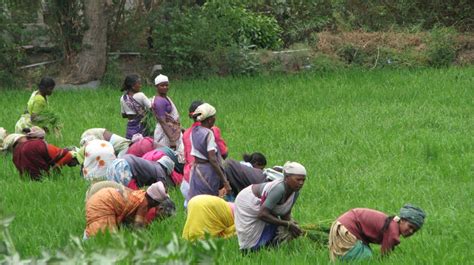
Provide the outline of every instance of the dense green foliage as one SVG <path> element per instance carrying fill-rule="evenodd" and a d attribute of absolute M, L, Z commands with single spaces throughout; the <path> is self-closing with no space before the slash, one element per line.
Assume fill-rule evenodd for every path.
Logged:
<path fill-rule="evenodd" d="M 184 77 L 219 75 L 245 75 L 289 68 L 293 71 L 302 69 L 309 64 L 300 65 L 297 61 L 297 67 L 288 67 L 292 62 L 264 62 L 255 54 L 259 49 L 278 50 L 303 43 L 312 50 L 318 43 L 318 33 L 323 31 L 338 32 L 358 31 L 369 32 L 383 31 L 398 32 L 436 32 L 431 40 L 427 40 L 428 51 L 422 50 L 422 59 L 413 51 L 404 53 L 383 47 L 377 50 L 357 52 L 358 47 L 344 46 L 337 55 L 345 63 L 367 66 L 390 66 L 389 60 L 399 66 L 410 66 L 429 65 L 438 67 L 453 64 L 457 50 L 452 47 L 454 32 L 472 32 L 474 21 L 472 17 L 474 6 L 470 0 L 448 1 L 399 0 L 391 1 L 336 0 L 207 0 L 193 1 L 189 0 L 137 1 L 131 6 L 124 0 L 113 0 L 103 15 L 108 17 L 108 51 L 141 52 L 142 69 L 155 64 L 162 64 L 168 72 L 172 72 Z M 0 7 L 0 21 L 5 27 L 1 29 L 0 80 L 7 87 L 15 86 L 16 78 L 34 79 L 17 70 L 19 63 L 24 57 L 20 45 L 32 43 L 26 36 L 42 36 L 51 46 L 50 56 L 62 62 L 62 67 L 57 72 L 68 71 L 76 55 L 86 47 L 82 47 L 82 35 L 92 25 L 86 25 L 83 11 L 84 0 L 65 1 L 61 0 L 33 1 L 21 1 L 7 0 Z M 115 59 L 110 59 L 103 81 L 107 85 L 117 85 L 117 81 L 114 72 L 121 72 Z M 43 10 L 46 29 L 25 28 L 24 23 L 34 23 L 38 9 Z M 35 76 L 40 75 L 43 70 L 39 69 Z"/>
<path fill-rule="evenodd" d="M 202 99 L 217 107 L 217 122 L 229 147 L 231 158 L 240 159 L 243 152 L 259 151 L 265 154 L 270 165 L 280 165 L 289 160 L 297 160 L 307 167 L 309 175 L 293 211 L 294 217 L 302 224 L 329 223 L 346 210 L 355 207 L 371 207 L 394 215 L 404 202 L 415 203 L 425 209 L 428 214 L 424 228 L 411 238 L 403 239 L 392 255 L 382 261 L 375 259 L 371 264 L 470 264 L 473 257 L 471 246 L 472 230 L 469 224 L 472 218 L 472 202 L 474 187 L 472 164 L 474 158 L 473 127 L 474 67 L 415 70 L 403 70 L 347 71 L 300 75 L 177 81 L 171 76 L 170 95 L 181 113 L 183 126 L 189 126 L 192 122 L 185 117 L 191 100 Z M 52 176 L 39 183 L 20 179 L 11 161 L 11 155 L 0 156 L 0 207 L 4 214 L 17 216 L 9 227 L 12 240 L 21 257 L 41 256 L 41 250 L 54 251 L 70 244 L 70 236 L 81 237 L 85 226 L 84 207 L 84 195 L 88 184 L 79 177 L 79 168 L 65 168 L 61 175 Z M 81 134 L 87 128 L 104 127 L 122 135 L 127 122 L 120 117 L 119 91 L 106 89 L 91 90 L 55 91 L 49 101 L 64 123 L 63 138 L 58 139 L 48 135 L 48 142 L 61 146 L 77 145 Z M 108 237 L 98 237 L 87 242 L 73 253 L 90 257 L 95 253 L 99 256 L 107 254 L 107 247 L 132 256 L 142 249 L 151 250 L 173 242 L 173 232 L 179 236 L 184 225 L 185 217 L 180 191 L 172 188 L 171 196 L 179 209 L 175 217 L 153 224 L 146 230 L 139 232 L 124 230 L 119 233 L 119 239 L 112 240 Z M 220 264 L 328 264 L 328 251 L 305 237 L 275 249 L 266 250 L 246 256 L 240 255 L 236 237 L 228 240 L 216 240 L 224 248 L 218 260 Z M 11 131 L 30 94 L 26 91 L 6 91 L 1 99 L 0 124 Z M 145 95 L 152 96 L 155 92 L 152 87 L 144 87 Z"/>
<path fill-rule="evenodd" d="M 241 74 L 249 70 L 246 60 L 247 55 L 245 50 L 249 45 L 257 48 L 278 49 L 282 43 L 279 37 L 281 29 L 272 17 L 257 14 L 248 10 L 232 1 L 209 1 L 201 7 L 197 6 L 188 7 L 184 6 L 177 7 L 173 1 L 166 1 L 161 7 L 153 24 L 153 37 L 158 57 L 166 69 L 188 75 L 198 75 L 214 73 L 227 74 Z"/>

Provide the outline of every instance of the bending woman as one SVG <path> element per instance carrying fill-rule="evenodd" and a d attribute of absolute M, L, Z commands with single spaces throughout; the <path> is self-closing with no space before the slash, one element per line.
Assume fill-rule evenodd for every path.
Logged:
<path fill-rule="evenodd" d="M 112 188 L 105 188 L 101 189 L 94 194 L 87 200 L 85 208 L 86 214 L 86 228 L 84 232 L 84 238 L 88 238 L 97 234 L 98 232 L 108 230 L 111 232 L 118 230 L 120 224 L 127 223 L 136 228 L 141 228 L 147 225 L 146 220 L 146 215 L 149 210 L 154 207 L 166 204 L 172 205 L 174 209 L 174 204 L 169 197 L 162 182 L 156 182 L 147 189 L 147 191 L 141 190 L 131 190 L 127 188 L 120 189 Z"/>
<path fill-rule="evenodd" d="M 81 134 L 80 146 L 85 146 L 89 141 L 96 140 L 103 140 L 109 142 L 113 147 L 115 155 L 119 157 L 126 153 L 129 147 L 132 143 L 132 141 L 111 132 L 104 128 L 92 128 L 83 132 L 82 136 Z"/>
<path fill-rule="evenodd" d="M 16 123 L 15 128 L 15 133 L 22 133 L 24 128 L 30 128 L 34 126 L 38 126 L 44 129 L 49 132 L 54 130 L 57 134 L 61 133 L 59 131 L 60 127 L 58 119 L 49 109 L 47 97 L 52 95 L 55 86 L 55 82 L 52 78 L 48 77 L 43 77 L 38 86 L 38 90 L 34 91 L 31 95 L 27 103 L 27 108 L 25 112 Z"/>
<path fill-rule="evenodd" d="M 201 125 L 194 127 L 191 133 L 191 141 L 192 147 L 191 154 L 194 158 L 194 163 L 191 170 L 190 177 L 190 187 L 187 198 L 188 202 L 193 197 L 201 194 L 218 195 L 220 189 L 225 188 L 226 193 L 230 192 L 231 188 L 229 183 L 221 168 L 221 156 L 215 142 L 215 138 L 211 129 L 215 122 L 216 109 L 209 104 L 206 103 L 199 106 L 194 113 L 196 120 L 201 122 Z"/>
<path fill-rule="evenodd" d="M 329 248 L 331 260 L 335 262 L 337 258 L 342 261 L 349 261 L 372 258 L 372 251 L 369 246 L 370 243 L 380 244 L 382 255 L 386 255 L 396 247 L 400 242 L 400 234 L 404 237 L 409 237 L 418 231 L 422 226 L 426 215 L 423 210 L 410 204 L 407 204 L 401 208 L 399 216 L 388 216 L 380 211 L 364 208 L 356 208 L 349 211 L 340 216 L 331 226 L 329 237 Z"/>
<path fill-rule="evenodd" d="M 151 185 L 156 182 L 161 181 L 168 187 L 175 186 L 170 176 L 174 167 L 174 162 L 169 157 L 165 156 L 156 161 L 149 161 L 142 158 L 131 155 L 124 155 L 123 157 L 115 160 L 110 164 L 107 170 L 107 178 L 128 187 L 132 189 L 137 189 L 142 187 Z"/>
<path fill-rule="evenodd" d="M 13 162 L 20 173 L 20 175 L 28 174 L 32 180 L 40 180 L 44 174 L 48 175 L 52 169 L 58 171 L 63 165 L 74 166 L 78 164 L 76 158 L 76 153 L 65 148 L 60 148 L 47 143 L 43 138 L 45 133 L 41 128 L 34 126 L 26 135 L 26 137 L 19 137 L 13 147 Z"/>
<path fill-rule="evenodd" d="M 255 184 L 247 187 L 238 194 L 235 203 L 235 223 L 240 249 L 246 251 L 255 251 L 262 247 L 280 243 L 276 239 L 278 227 L 287 227 L 293 237 L 301 236 L 302 232 L 298 225 L 291 219 L 291 211 L 293 206 L 306 179 L 306 170 L 301 164 L 294 162 L 287 162 L 284 166 L 284 179 L 260 184 Z"/>
<path fill-rule="evenodd" d="M 235 197 L 242 190 L 252 184 L 258 184 L 262 183 L 266 181 L 266 177 L 262 169 L 266 166 L 266 159 L 264 155 L 260 153 L 254 153 L 251 155 L 244 154 L 244 163 L 231 159 L 227 159 L 223 164 L 224 172 L 230 183 L 232 189 L 232 193 Z"/>
<path fill-rule="evenodd" d="M 233 203 L 228 202 L 216 196 L 208 195 L 199 195 L 192 198 L 189 202 L 188 206 L 186 222 L 183 230 L 182 237 L 187 240 L 202 239 L 206 234 L 210 234 L 212 236 L 227 238 L 235 235 L 235 229 L 233 212 L 234 208 Z"/>
<path fill-rule="evenodd" d="M 122 91 L 125 93 L 121 96 L 120 100 L 122 117 L 128 119 L 126 134 L 126 139 L 132 139 L 133 134 L 140 134 L 144 136 L 148 136 L 140 122 L 145 115 L 146 111 L 151 108 L 151 102 L 141 90 L 141 81 L 139 76 L 135 74 L 130 74 L 132 75 L 127 75 L 124 81 Z"/>

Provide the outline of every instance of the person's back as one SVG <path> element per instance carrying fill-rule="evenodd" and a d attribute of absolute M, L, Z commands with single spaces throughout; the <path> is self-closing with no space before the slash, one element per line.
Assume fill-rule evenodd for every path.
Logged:
<path fill-rule="evenodd" d="M 391 248 L 401 242 L 399 238 L 400 234 L 397 223 L 393 221 L 385 232 L 382 235 L 381 231 L 383 230 L 384 224 L 388 216 L 384 213 L 376 210 L 365 208 L 355 208 L 340 216 L 337 220 L 342 224 L 358 239 L 362 241 L 367 245 L 370 243 L 374 243 L 381 244 L 384 249 Z"/>
<path fill-rule="evenodd" d="M 51 159 L 48 154 L 47 145 L 42 139 L 33 139 L 17 144 L 13 152 L 13 161 L 16 167 L 19 171 L 21 175 L 28 173 L 30 177 L 34 180 L 39 180 L 43 172 L 48 172 L 50 167 Z"/>
<path fill-rule="evenodd" d="M 131 155 L 124 155 L 123 157 L 127 162 L 130 166 L 131 172 L 137 183 L 138 187 L 148 186 L 158 181 L 161 181 L 167 185 L 168 187 L 173 185 L 172 179 L 168 177 L 164 168 L 157 162 L 149 161 L 142 158 Z"/>

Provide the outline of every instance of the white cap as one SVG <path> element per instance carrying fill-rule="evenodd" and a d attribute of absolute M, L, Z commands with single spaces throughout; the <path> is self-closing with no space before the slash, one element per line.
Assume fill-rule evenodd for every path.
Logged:
<path fill-rule="evenodd" d="M 216 109 L 211 105 L 207 103 L 204 103 L 197 107 L 193 115 L 198 115 L 196 119 L 198 121 L 202 121 L 206 119 L 215 115 L 216 113 Z"/>
<path fill-rule="evenodd" d="M 168 77 L 164 75 L 161 74 L 157 76 L 154 80 L 155 85 L 157 85 L 161 83 L 168 82 L 169 82 Z"/>
<path fill-rule="evenodd" d="M 303 175 L 306 176 L 306 170 L 304 166 L 297 162 L 292 162 L 288 161 L 284 164 L 283 169 L 284 173 L 287 174 Z"/>

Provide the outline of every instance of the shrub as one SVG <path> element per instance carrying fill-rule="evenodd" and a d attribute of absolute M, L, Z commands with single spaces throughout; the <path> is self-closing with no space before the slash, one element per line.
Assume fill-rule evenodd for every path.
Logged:
<path fill-rule="evenodd" d="M 25 57 L 24 51 L 19 46 L 25 41 L 22 37 L 24 32 L 20 24 L 14 21 L 2 4 L 0 7 L 0 24 L 3 26 L 0 30 L 0 81 L 3 87 L 16 87 L 20 81 L 14 78 L 18 75 L 18 67 Z"/>
<path fill-rule="evenodd" d="M 230 1 L 209 1 L 201 7 L 195 6 L 188 7 L 184 6 L 177 6 L 166 2 L 155 20 L 153 35 L 157 52 L 164 67 L 170 71 L 186 75 L 227 74 L 247 74 L 255 71 L 257 65 L 248 52 L 251 47 L 258 48 L 268 48 L 275 49 L 280 47 L 281 43 L 279 36 L 281 30 L 274 19 L 253 13 Z"/>
<path fill-rule="evenodd" d="M 456 34 L 454 30 L 450 28 L 436 28 L 431 31 L 430 38 L 428 42 L 427 56 L 430 64 L 435 67 L 445 67 L 450 65 L 454 61 L 456 56 L 456 52 L 454 38 L 455 34 Z"/>

